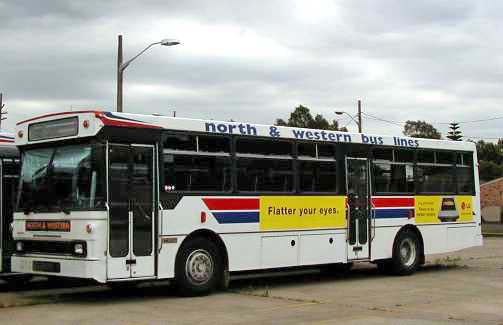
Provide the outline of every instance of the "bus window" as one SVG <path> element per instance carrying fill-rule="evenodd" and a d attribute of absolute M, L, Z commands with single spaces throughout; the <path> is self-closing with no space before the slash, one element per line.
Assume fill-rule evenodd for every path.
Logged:
<path fill-rule="evenodd" d="M 414 151 L 409 149 L 410 150 L 404 149 L 398 149 L 394 150 L 394 161 L 399 162 L 415 163 L 414 162 Z"/>
<path fill-rule="evenodd" d="M 297 144 L 298 156 L 299 157 L 309 157 L 316 158 L 317 156 L 317 152 L 316 143 L 308 142 L 301 142 Z"/>
<path fill-rule="evenodd" d="M 453 164 L 455 161 L 455 154 L 452 152 L 436 152 L 435 154 L 436 156 L 435 163 L 440 164 Z"/>
<path fill-rule="evenodd" d="M 268 159 L 246 158 L 239 158 L 237 161 L 238 176 L 237 174 L 237 185 L 239 191 L 256 192 L 293 192 L 293 177 L 292 160 L 282 159 Z"/>
<path fill-rule="evenodd" d="M 412 157 L 413 159 L 413 152 L 409 150 L 380 148 L 373 149 L 373 157 L 374 159 L 372 168 L 373 178 L 373 189 L 376 194 L 406 193 L 409 194 L 414 193 L 415 189 L 414 176 L 413 160 L 407 161 Z"/>
<path fill-rule="evenodd" d="M 267 155 L 292 156 L 292 143 L 288 141 L 272 140 L 251 139 L 247 138 L 241 138 L 236 141 L 236 153 L 248 154 Z"/>
<path fill-rule="evenodd" d="M 393 161 L 393 151 L 392 149 L 382 148 L 377 148 L 373 150 L 373 156 L 374 160 L 378 160 Z"/>
<path fill-rule="evenodd" d="M 473 160 L 473 153 L 458 153 L 457 156 L 456 174 L 457 178 L 457 189 L 459 194 L 475 194 L 474 183 Z"/>
<path fill-rule="evenodd" d="M 299 160 L 298 166 L 299 182 L 299 190 L 302 192 L 337 192 L 337 183 L 336 178 L 337 174 L 336 163 L 335 161 L 328 161 L 303 160 Z"/>
<path fill-rule="evenodd" d="M 454 178 L 454 169 L 452 166 L 422 165 L 418 164 L 416 168 L 418 176 L 419 193 L 440 193 L 438 194 L 447 193 L 451 194 L 456 192 Z"/>
<path fill-rule="evenodd" d="M 178 134 L 174 133 L 172 134 L 168 133 L 165 138 L 164 144 L 164 148 L 169 149 L 176 150 L 193 151 L 197 151 L 196 137 L 195 135 L 187 134 Z"/>
<path fill-rule="evenodd" d="M 417 154 L 417 162 L 420 163 L 435 163 L 435 156 L 433 151 L 425 150 L 419 150 Z"/>
<path fill-rule="evenodd" d="M 198 151 L 204 152 L 221 153 L 230 153 L 230 145 L 231 143 L 230 138 L 219 136 L 197 136 L 198 144 Z"/>
<path fill-rule="evenodd" d="M 164 158 L 165 166 L 165 185 L 173 187 L 175 191 L 221 191 L 226 192 L 231 190 L 231 164 L 230 157 L 220 156 L 177 155 L 169 154 L 165 154 Z"/>

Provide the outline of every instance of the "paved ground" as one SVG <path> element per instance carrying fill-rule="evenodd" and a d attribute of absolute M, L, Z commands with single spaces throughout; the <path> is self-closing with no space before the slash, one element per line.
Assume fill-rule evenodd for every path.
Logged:
<path fill-rule="evenodd" d="M 427 265 L 413 276 L 405 277 L 391 277 L 378 274 L 373 265 L 361 265 L 348 274 L 342 276 L 314 274 L 250 280 L 232 281 L 230 291 L 197 298 L 180 298 L 175 296 L 167 285 L 134 289 L 121 292 L 113 291 L 104 287 L 86 286 L 77 288 L 45 289 L 42 282 L 34 284 L 38 290 L 26 291 L 10 291 L 4 286 L 0 286 L 0 308 L 0 324 L 181 324 L 204 323 L 223 324 L 246 323 L 299 323 L 322 324 L 342 323 L 357 324 L 431 324 L 460 323 L 503 324 L 503 238 L 486 238 L 484 247 L 470 249 L 457 253 L 430 258 Z"/>

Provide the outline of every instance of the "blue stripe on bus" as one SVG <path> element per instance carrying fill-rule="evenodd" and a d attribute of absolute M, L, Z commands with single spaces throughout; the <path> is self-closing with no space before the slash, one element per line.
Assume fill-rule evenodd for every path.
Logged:
<path fill-rule="evenodd" d="M 405 208 L 403 209 L 376 209 L 375 212 L 375 218 L 409 218 L 411 214 L 411 211 L 414 211 L 414 208 Z"/>
<path fill-rule="evenodd" d="M 243 212 L 235 211 L 228 212 L 212 212 L 213 216 L 216 218 L 217 222 L 221 224 L 242 223 L 255 223 L 259 222 L 259 211 L 247 211 Z"/>

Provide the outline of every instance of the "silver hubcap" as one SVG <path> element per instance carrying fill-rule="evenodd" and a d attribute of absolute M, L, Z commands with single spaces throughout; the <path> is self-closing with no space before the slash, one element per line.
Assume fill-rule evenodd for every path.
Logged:
<path fill-rule="evenodd" d="M 408 267 L 412 265 L 415 262 L 417 253 L 416 246 L 413 240 L 409 238 L 406 238 L 401 242 L 400 247 L 400 253 L 401 259 L 403 264 Z"/>
<path fill-rule="evenodd" d="M 185 269 L 186 277 L 192 284 L 197 285 L 202 285 L 209 281 L 213 273 L 214 267 L 213 261 L 211 255 L 206 251 L 202 249 L 199 249 L 192 252 L 188 257 L 186 261 Z"/>

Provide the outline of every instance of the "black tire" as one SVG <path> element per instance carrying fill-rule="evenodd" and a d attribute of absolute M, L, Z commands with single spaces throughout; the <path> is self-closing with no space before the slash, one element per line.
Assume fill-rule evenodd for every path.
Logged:
<path fill-rule="evenodd" d="M 17 289 L 18 288 L 23 288 L 27 286 L 30 282 L 33 277 L 32 275 L 24 274 L 20 274 L 16 275 L 12 275 L 8 276 L 2 278 L 7 284 L 9 288 Z"/>
<path fill-rule="evenodd" d="M 203 238 L 195 238 L 183 244 L 178 253 L 175 265 L 175 284 L 179 293 L 183 296 L 195 296 L 206 295 L 222 285 L 224 277 L 222 258 L 218 252 L 218 248 L 213 242 Z"/>
<path fill-rule="evenodd" d="M 387 267 L 389 267 L 392 274 L 397 275 L 409 275 L 415 272 L 419 267 L 423 253 L 418 236 L 414 231 L 407 230 L 399 232 L 394 243 L 393 252 L 393 256 L 391 262 Z"/>
<path fill-rule="evenodd" d="M 379 273 L 388 275 L 391 274 L 392 274 L 392 261 L 391 259 L 387 259 L 385 260 L 380 260 L 376 262 L 377 268 L 379 272 Z"/>

